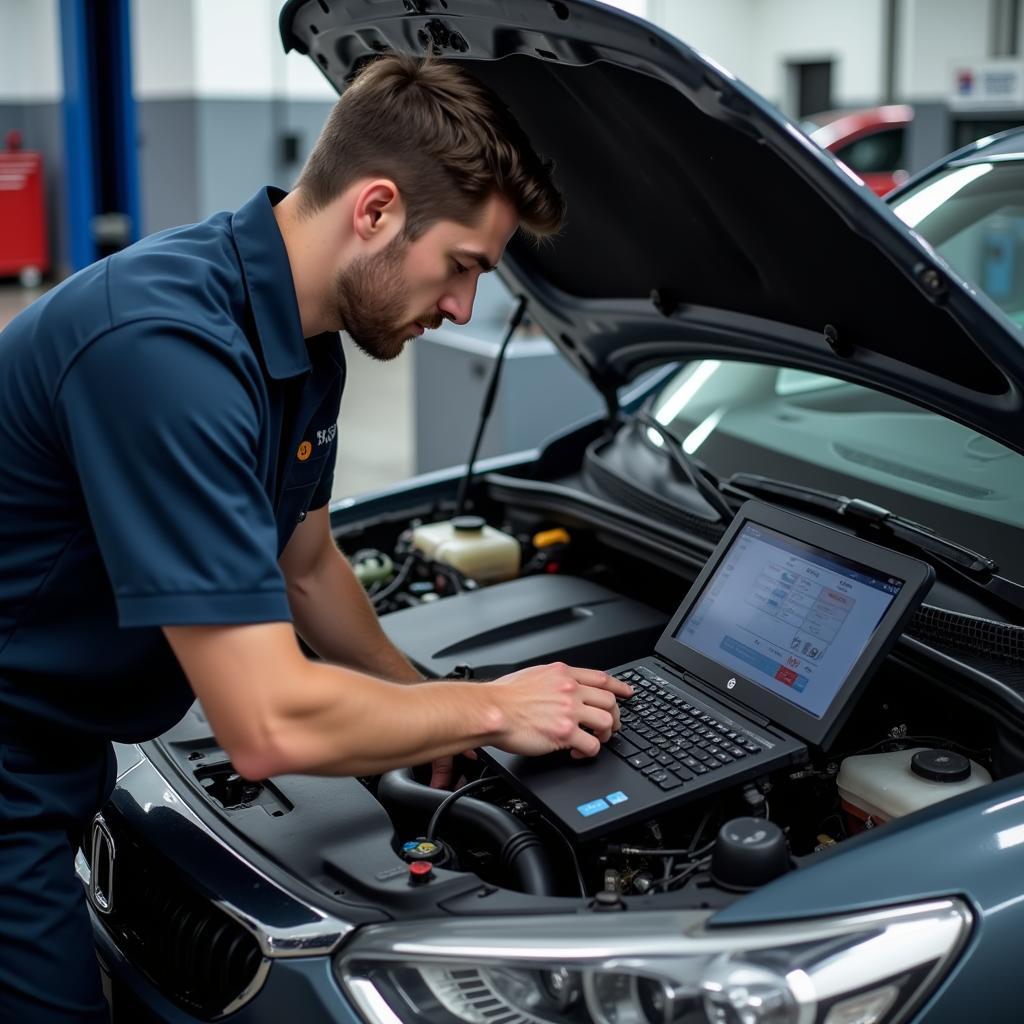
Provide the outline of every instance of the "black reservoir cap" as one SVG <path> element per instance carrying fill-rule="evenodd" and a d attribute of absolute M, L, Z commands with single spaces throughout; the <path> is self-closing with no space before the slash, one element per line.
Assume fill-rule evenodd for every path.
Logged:
<path fill-rule="evenodd" d="M 715 882 L 725 888 L 743 891 L 759 887 L 790 870 L 790 858 L 784 834 L 777 824 L 763 818 L 744 816 L 728 820 L 720 829 L 712 852 L 711 875 Z"/>
<path fill-rule="evenodd" d="M 962 782 L 971 776 L 971 764 L 968 758 L 958 753 L 941 749 L 920 750 L 912 756 L 911 771 L 919 777 L 932 781 L 944 783 Z"/>

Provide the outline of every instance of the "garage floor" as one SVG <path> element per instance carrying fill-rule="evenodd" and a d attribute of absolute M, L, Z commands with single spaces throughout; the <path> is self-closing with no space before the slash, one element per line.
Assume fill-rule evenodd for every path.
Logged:
<path fill-rule="evenodd" d="M 348 369 L 348 380 L 343 399 L 339 430 L 339 453 L 333 492 L 335 498 L 353 495 L 393 483 L 411 474 L 413 465 L 412 356 L 408 351 L 396 361 L 386 364 L 374 363 L 346 340 L 345 347 Z M 41 290 L 29 290 L 13 285 L 2 285 L 0 289 L 0 329 L 40 294 Z"/>

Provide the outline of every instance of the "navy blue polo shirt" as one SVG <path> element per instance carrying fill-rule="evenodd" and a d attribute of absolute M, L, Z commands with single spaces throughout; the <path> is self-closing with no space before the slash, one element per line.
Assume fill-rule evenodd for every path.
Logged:
<path fill-rule="evenodd" d="M 303 339 L 288 257 L 271 208 L 285 193 L 266 188 L 235 213 L 220 213 L 201 223 L 158 233 L 68 279 L 25 310 L 0 335 L 0 730 L 65 730 L 127 741 L 156 735 L 181 717 L 193 698 L 159 626 L 257 623 L 291 619 L 278 558 L 299 521 L 330 498 L 344 363 L 337 333 Z"/>

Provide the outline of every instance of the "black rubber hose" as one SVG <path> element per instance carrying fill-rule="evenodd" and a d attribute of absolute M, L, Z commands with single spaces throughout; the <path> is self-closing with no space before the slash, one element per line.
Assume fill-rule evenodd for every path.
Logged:
<path fill-rule="evenodd" d="M 501 867 L 512 878 L 515 888 L 534 895 L 543 896 L 558 896 L 554 875 L 539 837 L 512 814 L 487 802 L 467 796 L 452 804 L 445 812 L 447 822 L 478 835 L 499 853 Z M 393 805 L 399 808 L 418 811 L 428 818 L 448 795 L 448 791 L 431 788 L 416 781 L 410 768 L 393 770 L 380 777 L 377 792 L 378 799 L 386 807 Z"/>

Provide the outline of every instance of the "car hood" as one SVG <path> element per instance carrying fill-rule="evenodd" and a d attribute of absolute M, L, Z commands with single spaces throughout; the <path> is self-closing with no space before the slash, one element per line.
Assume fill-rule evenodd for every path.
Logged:
<path fill-rule="evenodd" d="M 512 109 L 540 153 L 556 162 L 555 176 L 569 203 L 568 225 L 555 241 L 536 246 L 517 235 L 502 262 L 502 276 L 516 293 L 527 296 L 529 313 L 614 405 L 616 389 L 645 369 L 667 361 L 711 356 L 783 363 L 874 386 L 944 414 L 1023 452 L 1024 348 L 1020 332 L 989 299 L 966 282 L 862 184 L 764 100 L 708 58 L 647 22 L 587 0 L 292 0 L 282 10 L 280 24 L 284 47 L 308 53 L 339 92 L 364 60 L 382 51 L 434 52 L 458 62 L 494 89 Z"/>

